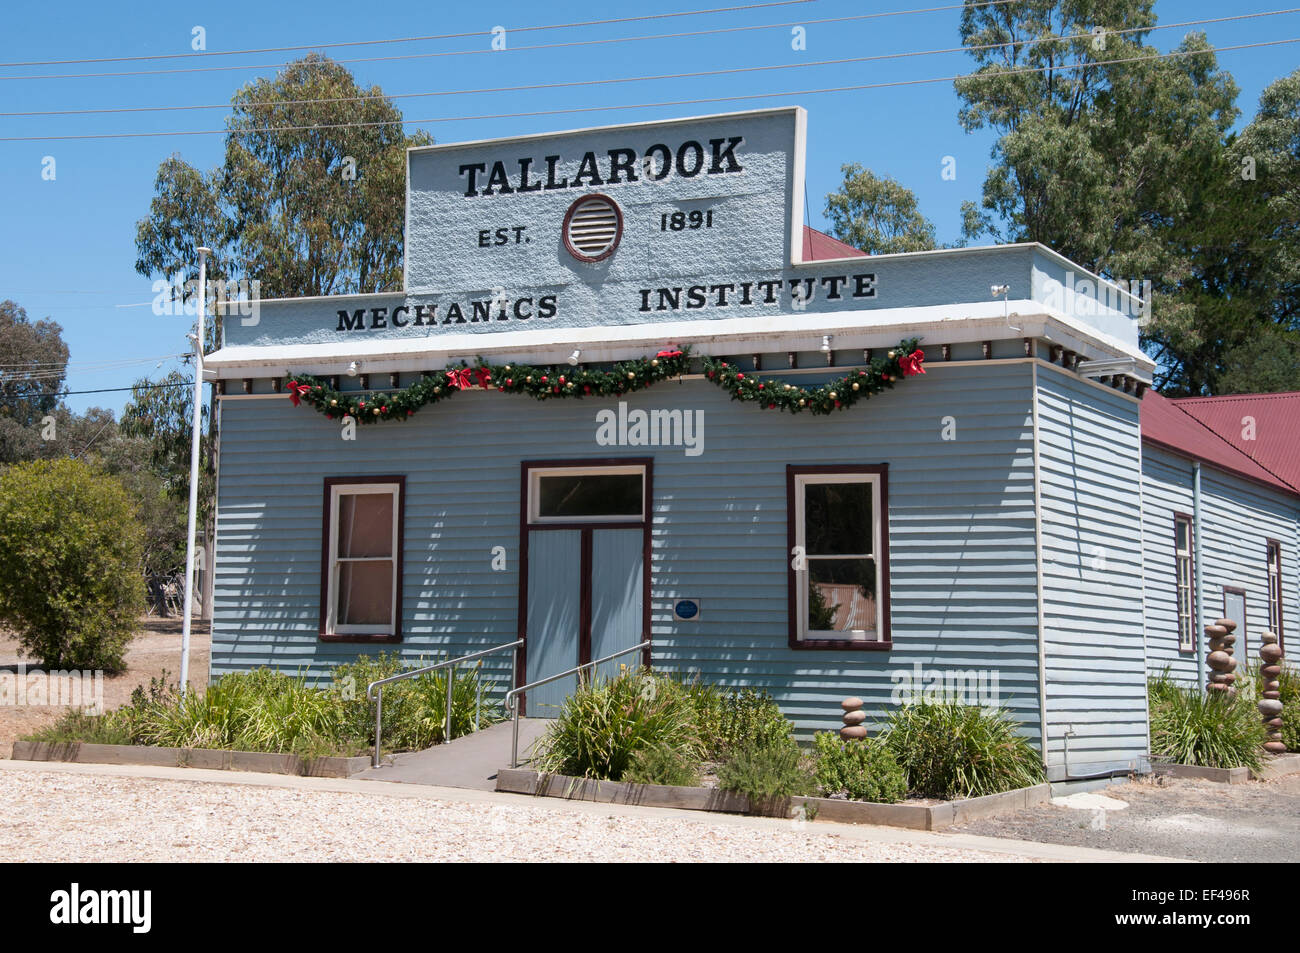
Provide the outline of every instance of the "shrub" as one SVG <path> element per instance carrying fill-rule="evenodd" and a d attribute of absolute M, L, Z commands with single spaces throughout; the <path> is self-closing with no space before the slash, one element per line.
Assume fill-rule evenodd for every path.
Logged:
<path fill-rule="evenodd" d="M 816 757 L 814 777 L 822 797 L 844 796 L 848 799 L 884 803 L 896 803 L 905 797 L 907 790 L 906 775 L 887 746 L 875 739 L 843 741 L 835 732 L 819 732 L 814 737 L 814 750 Z"/>
<path fill-rule="evenodd" d="M 914 795 L 947 800 L 981 796 L 1041 783 L 1045 777 L 1039 753 L 1017 731 L 1018 726 L 1005 710 L 990 711 L 946 701 L 905 706 L 891 714 L 881 738 L 906 774 L 908 788 Z"/>
<path fill-rule="evenodd" d="M 718 768 L 719 785 L 722 789 L 747 796 L 750 800 L 752 810 L 757 813 L 776 813 L 783 802 L 792 796 L 811 794 L 815 788 L 814 781 L 797 745 L 793 740 L 761 746 L 744 746 Z"/>
<path fill-rule="evenodd" d="M 40 742 L 63 743 L 78 741 L 97 744 L 131 745 L 136 741 L 121 720 L 107 715 L 91 715 L 75 709 L 63 714 L 54 724 L 40 729 L 26 736 L 24 740 Z"/>
<path fill-rule="evenodd" d="M 704 753 L 695 722 L 695 710 L 688 689 L 673 679 L 638 670 L 626 670 L 611 680 L 600 676 L 584 679 L 562 705 L 558 718 L 549 726 L 539 745 L 533 765 L 542 772 L 620 781 L 631 766 L 634 753 L 656 747 L 672 750 L 685 759 L 699 759 Z"/>
<path fill-rule="evenodd" d="M 622 779 L 633 783 L 682 786 L 696 786 L 700 783 L 701 761 L 693 754 L 664 744 L 656 744 L 633 752 L 628 768 Z"/>
<path fill-rule="evenodd" d="M 1283 742 L 1291 752 L 1300 751 L 1300 674 L 1288 665 L 1284 665 L 1279 677 L 1279 694 L 1284 706 L 1282 716 L 1283 724 L 1281 730 Z"/>
<path fill-rule="evenodd" d="M 713 760 L 724 760 L 732 753 L 743 748 L 759 748 L 778 744 L 791 740 L 793 727 L 767 692 L 749 688 L 740 690 L 704 683 L 693 683 L 687 688 L 695 710 L 695 720 L 706 747 L 706 756 Z"/>
<path fill-rule="evenodd" d="M 1195 688 L 1182 687 L 1163 674 L 1148 680 L 1151 751 L 1154 757 L 1174 763 L 1221 768 L 1246 766 L 1256 770 L 1260 769 L 1265 732 L 1259 712 L 1253 703 L 1245 698 L 1230 699 Z"/>
<path fill-rule="evenodd" d="M 77 668 L 119 671 L 124 667 L 123 654 L 145 605 L 142 566 L 142 530 L 134 507 L 120 482 L 85 463 L 70 458 L 12 465 L 0 473 L 0 620 L 17 632 L 22 649 L 48 668 Z"/>
<path fill-rule="evenodd" d="M 137 687 L 127 705 L 100 717 L 64 717 L 56 726 L 32 736 L 30 740 L 73 740 L 147 744 L 166 747 L 209 748 L 297 754 L 306 757 L 341 754 L 351 755 L 368 749 L 373 735 L 374 713 L 365 693 L 368 682 L 401 670 L 402 662 L 393 655 L 340 665 L 329 688 L 318 688 L 305 678 L 267 669 L 227 674 L 207 687 L 182 697 L 165 676 L 151 680 L 149 688 Z M 445 678 L 423 675 L 392 685 L 384 693 L 384 750 L 414 750 L 442 742 L 446 697 Z M 453 686 L 453 732 L 457 735 L 472 732 L 480 672 L 477 667 L 458 673 Z M 500 719 L 499 708 L 484 700 L 483 722 Z"/>

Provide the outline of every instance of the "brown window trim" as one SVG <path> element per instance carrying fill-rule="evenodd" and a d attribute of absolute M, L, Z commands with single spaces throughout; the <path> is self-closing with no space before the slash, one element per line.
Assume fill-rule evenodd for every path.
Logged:
<path fill-rule="evenodd" d="M 1196 651 L 1199 594 L 1196 587 L 1195 534 L 1197 529 L 1194 517 L 1190 514 L 1173 511 L 1174 568 L 1175 633 L 1178 651 L 1182 655 L 1193 655 Z M 1181 624 L 1179 608 L 1178 525 L 1179 520 L 1186 520 L 1188 527 L 1188 546 L 1189 574 L 1191 646 L 1185 649 L 1181 637 Z"/>
<path fill-rule="evenodd" d="M 1268 623 L 1271 628 L 1274 622 L 1273 615 L 1271 580 L 1271 549 L 1275 546 L 1277 553 L 1278 580 L 1277 627 L 1274 631 L 1278 638 L 1278 644 L 1285 654 L 1285 600 L 1283 596 L 1284 582 L 1284 551 L 1281 541 L 1274 539 L 1266 538 L 1266 578 Z"/>
<path fill-rule="evenodd" d="M 888 464 L 835 464 L 831 465 L 786 465 L 787 496 L 787 541 L 785 559 L 787 565 L 788 647 L 795 650 L 891 651 L 893 647 L 890 596 L 888 509 Z M 832 639 L 801 640 L 799 636 L 800 622 L 798 617 L 797 574 L 792 565 L 791 556 L 797 537 L 795 522 L 796 476 L 832 474 L 836 473 L 878 475 L 880 488 L 881 543 L 879 555 L 882 638 L 877 640 Z"/>
<path fill-rule="evenodd" d="M 368 476 L 328 477 L 323 480 L 323 496 L 319 614 L 319 640 L 325 642 L 382 644 L 402 642 L 403 595 L 404 519 L 406 492 L 404 475 Z M 397 547 L 395 569 L 396 578 L 393 633 L 352 633 L 340 634 L 327 632 L 329 592 L 329 561 L 331 525 L 331 503 L 332 487 L 341 484 L 398 484 L 398 501 L 394 518 L 397 522 Z"/>

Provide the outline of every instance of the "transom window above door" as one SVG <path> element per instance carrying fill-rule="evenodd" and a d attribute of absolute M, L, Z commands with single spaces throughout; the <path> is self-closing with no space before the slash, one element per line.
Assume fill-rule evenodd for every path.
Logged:
<path fill-rule="evenodd" d="M 548 523 L 643 521 L 646 512 L 645 465 L 610 465 L 606 466 L 543 467 L 529 470 L 529 523 Z"/>

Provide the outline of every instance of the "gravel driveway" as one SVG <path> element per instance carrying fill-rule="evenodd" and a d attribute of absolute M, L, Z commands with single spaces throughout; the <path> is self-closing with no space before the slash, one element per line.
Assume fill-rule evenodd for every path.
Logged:
<path fill-rule="evenodd" d="M 1025 859 L 1008 854 L 904 843 L 869 843 L 779 821 L 748 826 L 716 820 L 642 816 L 610 816 L 597 811 L 556 810 L 530 804 L 475 803 L 245 785 L 76 774 L 34 770 L 0 770 L 0 854 L 11 860 L 75 862 L 120 861 L 566 861 L 751 862 L 1005 862 Z"/>
<path fill-rule="evenodd" d="M 955 832 L 1089 847 L 1114 851 L 1137 852 L 1202 861 L 1255 862 L 1300 862 L 1300 774 L 1269 781 L 1230 785 L 1184 779 L 1148 779 L 1105 788 L 1096 793 L 1128 803 L 1125 809 L 1104 811 L 1104 820 L 1096 812 L 1049 805 L 951 828 Z"/>

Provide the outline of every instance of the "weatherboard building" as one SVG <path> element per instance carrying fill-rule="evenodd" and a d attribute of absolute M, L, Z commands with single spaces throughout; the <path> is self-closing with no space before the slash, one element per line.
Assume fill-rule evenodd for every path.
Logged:
<path fill-rule="evenodd" d="M 1146 672 L 1168 666 L 1197 681 L 1194 622 L 1220 615 L 1224 587 L 1244 592 L 1248 628 L 1295 627 L 1300 490 L 1281 477 L 1263 481 L 1244 450 L 1226 462 L 1171 425 L 1143 446 L 1148 410 L 1190 416 L 1146 394 L 1153 365 L 1137 346 L 1144 301 L 1035 243 L 870 257 L 803 225 L 804 112 L 788 108 L 411 149 L 408 155 L 405 290 L 389 294 L 263 301 L 254 315 L 226 316 L 223 344 L 204 364 L 217 387 L 220 422 L 212 674 L 263 666 L 318 672 L 359 653 L 393 649 L 414 660 L 523 640 L 517 685 L 628 649 L 621 661 L 767 690 L 804 732 L 837 725 L 840 699 L 855 694 L 879 714 L 916 688 L 956 682 L 972 703 L 1005 705 L 1040 747 L 1054 779 L 1146 767 Z M 570 678 L 528 692 L 527 713 L 545 716 L 573 688 Z M 484 662 L 503 686 L 511 665 L 503 653 Z M 1219 529 L 1182 524 L 1197 509 Z"/>

